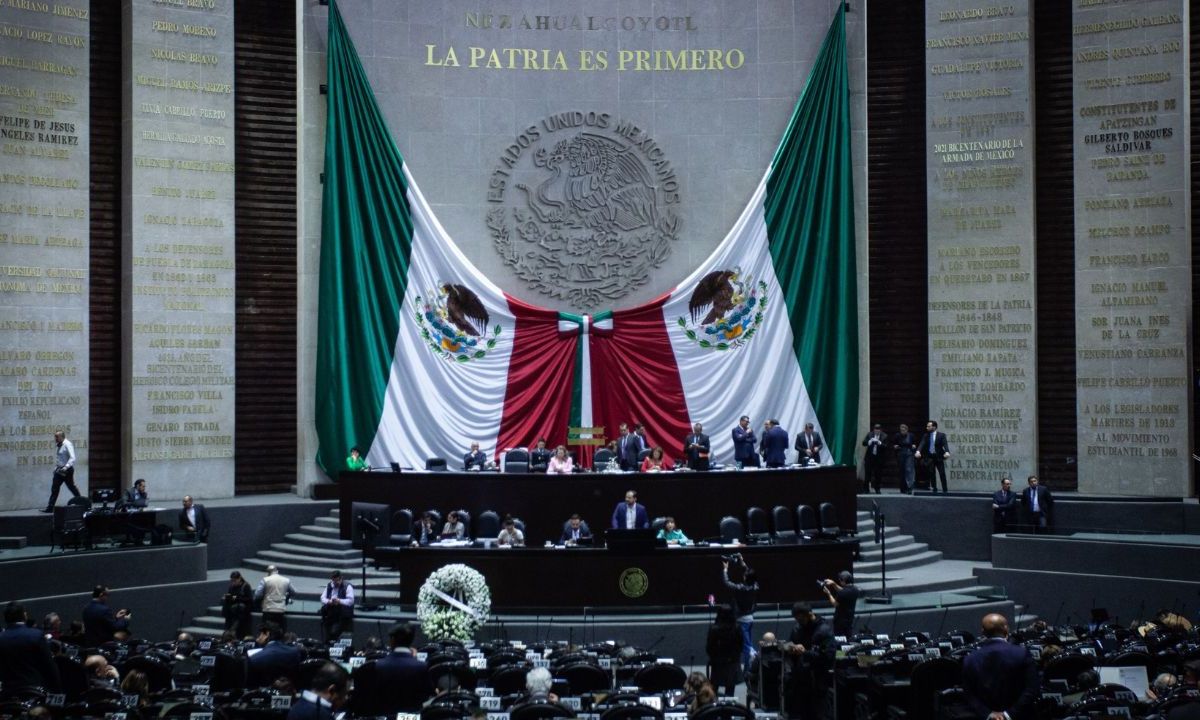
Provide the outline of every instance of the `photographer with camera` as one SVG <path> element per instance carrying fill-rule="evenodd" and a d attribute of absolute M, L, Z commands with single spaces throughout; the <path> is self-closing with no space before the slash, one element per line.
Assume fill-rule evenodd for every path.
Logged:
<path fill-rule="evenodd" d="M 833 626 L 834 635 L 853 635 L 856 605 L 861 593 L 858 587 L 853 584 L 852 574 L 848 571 L 842 571 L 838 573 L 836 581 L 828 578 L 818 582 L 834 609 Z"/>
<path fill-rule="evenodd" d="M 795 603 L 792 614 L 796 624 L 783 650 L 791 665 L 786 689 L 788 716 L 801 720 L 815 720 L 822 717 L 825 700 L 831 686 L 835 651 L 832 631 L 828 623 L 814 613 L 810 605 L 806 603 Z"/>
<path fill-rule="evenodd" d="M 232 630 L 238 639 L 243 639 L 250 634 L 252 609 L 254 600 L 252 591 L 239 572 L 235 570 L 230 573 L 230 583 L 222 600 L 222 615 L 225 620 L 224 629 L 228 631 Z"/>
<path fill-rule="evenodd" d="M 748 671 L 751 661 L 756 653 L 752 637 L 753 624 L 757 593 L 759 589 L 756 572 L 746 564 L 740 553 L 722 557 L 722 571 L 724 584 L 733 594 L 731 605 L 738 627 L 742 635 L 742 672 Z M 730 580 L 730 564 L 742 570 L 741 583 Z"/>

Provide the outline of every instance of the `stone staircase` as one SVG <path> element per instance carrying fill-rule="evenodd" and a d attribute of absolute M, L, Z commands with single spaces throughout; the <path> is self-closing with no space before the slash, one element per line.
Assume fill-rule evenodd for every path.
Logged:
<path fill-rule="evenodd" d="M 362 597 L 362 552 L 352 547 L 351 541 L 340 539 L 338 511 L 334 509 L 326 516 L 317 518 L 313 524 L 301 526 L 298 531 L 285 536 L 284 541 L 272 544 L 269 549 L 259 551 L 254 557 L 244 559 L 239 570 L 250 585 L 256 588 L 268 565 L 275 565 L 279 573 L 289 578 L 295 593 L 295 601 L 289 609 L 291 613 L 316 614 L 320 597 L 332 571 L 338 569 L 353 585 L 360 601 Z M 394 571 L 383 571 L 368 566 L 367 573 L 367 601 L 372 602 L 396 602 L 399 597 L 399 574 Z M 194 618 L 190 626 L 183 629 L 201 635 L 220 635 L 224 626 L 220 604 L 207 607 L 207 613 Z"/>
<path fill-rule="evenodd" d="M 969 592 L 982 590 L 972 572 L 973 564 L 962 561 L 944 560 L 942 552 L 932 549 L 925 543 L 916 542 L 913 536 L 904 533 L 900 527 L 886 526 L 884 532 L 886 547 L 887 590 L 893 593 L 941 591 Z M 860 510 L 857 514 L 857 527 L 861 548 L 861 557 L 854 564 L 855 583 L 866 592 L 880 590 L 883 570 L 881 546 L 874 543 L 873 523 L 870 512 Z"/>

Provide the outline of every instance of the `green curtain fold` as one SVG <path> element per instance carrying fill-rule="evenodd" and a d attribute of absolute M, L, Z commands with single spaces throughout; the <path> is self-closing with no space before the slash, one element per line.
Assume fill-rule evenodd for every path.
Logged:
<path fill-rule="evenodd" d="M 857 291 L 849 87 L 845 42 L 845 9 L 841 6 L 830 28 L 775 156 L 766 191 L 765 214 L 772 258 L 790 315 L 797 358 L 828 447 L 836 463 L 853 464 L 856 445 L 859 390 Z"/>
<path fill-rule="evenodd" d="M 413 228 L 401 158 L 335 2 L 330 2 L 328 25 L 327 117 L 322 212 L 315 417 L 319 442 L 317 462 L 330 475 L 342 469 L 350 447 L 357 445 L 366 453 L 378 426 L 386 393 L 407 278 Z"/>

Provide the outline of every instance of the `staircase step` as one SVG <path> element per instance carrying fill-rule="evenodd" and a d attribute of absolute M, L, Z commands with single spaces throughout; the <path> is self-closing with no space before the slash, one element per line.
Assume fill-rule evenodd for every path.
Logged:
<path fill-rule="evenodd" d="M 344 555 L 336 557 L 306 553 L 308 552 L 293 553 L 274 550 L 258 551 L 257 558 L 270 560 L 278 566 L 289 564 L 307 566 L 327 566 L 329 570 L 336 569 L 344 570 L 357 568 L 362 565 L 362 554 L 356 551 L 348 556 Z"/>
<path fill-rule="evenodd" d="M 873 541 L 874 532 L 872 523 L 866 523 L 865 525 L 861 524 L 857 528 L 859 537 L 865 541 Z M 894 526 L 885 526 L 884 531 L 884 535 L 889 541 L 893 538 L 903 535 L 902 529 Z"/>
<path fill-rule="evenodd" d="M 302 533 L 291 533 L 285 536 L 285 539 L 297 544 L 308 545 L 318 545 L 325 548 L 337 548 L 348 549 L 352 548 L 352 541 L 348 540 L 344 540 L 335 535 Z"/>
<path fill-rule="evenodd" d="M 932 564 L 942 559 L 942 553 L 938 551 L 926 551 L 910 556 L 893 560 L 889 558 L 887 564 L 888 570 L 892 571 Z M 881 563 L 877 561 L 871 562 L 855 562 L 854 567 L 855 573 L 878 573 L 881 568 Z"/>
<path fill-rule="evenodd" d="M 304 525 L 299 529 L 305 533 L 322 537 L 333 538 L 340 539 L 339 529 L 335 526 L 332 527 L 320 525 Z"/>
<path fill-rule="evenodd" d="M 894 546 L 889 542 L 886 551 L 889 564 L 896 560 L 929 551 L 928 544 L 912 542 L 904 544 L 898 544 Z M 879 547 L 872 544 L 863 547 L 861 551 L 861 562 L 875 562 L 881 559 L 883 552 Z"/>
<path fill-rule="evenodd" d="M 975 584 L 971 578 L 949 578 L 944 580 L 930 581 L 926 579 L 906 579 L 902 573 L 893 578 L 892 569 L 889 564 L 887 588 L 889 594 L 893 594 L 917 592 L 958 592 Z M 863 577 L 856 574 L 855 583 L 867 594 L 877 593 L 881 588 L 881 583 L 877 576 L 871 577 Z"/>
<path fill-rule="evenodd" d="M 0 550 L 11 549 L 21 549 L 27 547 L 28 538 L 24 536 L 0 536 Z"/>
<path fill-rule="evenodd" d="M 292 579 L 294 585 L 296 580 L 318 578 L 323 582 L 327 582 L 331 571 L 336 568 L 342 570 L 344 575 L 352 580 L 356 577 L 361 577 L 361 563 L 355 563 L 348 566 L 340 566 L 325 559 L 320 559 L 313 564 L 280 561 L 262 557 L 243 559 L 243 567 L 258 573 L 263 573 L 268 565 L 275 565 L 280 573 Z M 368 578 L 395 578 L 398 574 L 394 571 L 382 571 L 372 567 L 368 567 L 367 574 Z"/>
<path fill-rule="evenodd" d="M 338 517 L 318 517 L 314 519 L 314 524 L 321 527 L 331 527 L 336 529 L 340 527 Z"/>
<path fill-rule="evenodd" d="M 272 550 L 295 555 L 304 555 L 335 558 L 351 558 L 357 561 L 361 561 L 361 552 L 351 547 L 347 540 L 347 547 L 334 547 L 312 546 L 300 543 L 274 543 L 270 546 Z"/>

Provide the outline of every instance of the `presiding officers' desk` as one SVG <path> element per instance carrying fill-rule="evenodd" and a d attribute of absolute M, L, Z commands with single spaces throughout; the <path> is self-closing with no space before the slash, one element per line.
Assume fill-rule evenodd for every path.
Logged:
<path fill-rule="evenodd" d="M 578 611 L 583 608 L 703 605 L 709 593 L 724 604 L 730 602 L 730 591 L 723 585 L 721 556 L 740 552 L 747 564 L 757 572 L 759 585 L 758 603 L 791 603 L 799 600 L 818 601 L 825 597 L 815 580 L 836 576 L 837 571 L 851 569 L 858 541 L 846 541 L 734 548 L 721 546 L 657 548 L 648 552 L 630 554 L 598 548 L 555 548 L 533 547 L 504 549 L 430 548 L 405 548 L 379 554 L 381 564 L 397 566 L 406 579 L 400 586 L 401 603 L 415 603 L 424 578 L 448 563 L 463 563 L 482 573 L 487 580 L 494 610 L 533 608 Z M 741 577 L 732 569 L 730 577 Z"/>
<path fill-rule="evenodd" d="M 487 509 L 503 517 L 507 514 L 524 521 L 526 542 L 531 546 L 559 540 L 564 522 L 574 513 L 579 513 L 597 535 L 609 526 L 614 508 L 629 488 L 638 491 L 638 502 L 645 506 L 650 519 L 670 515 L 690 538 L 698 540 L 719 535 L 720 519 L 731 515 L 746 523 L 746 509 L 757 506 L 769 512 L 778 504 L 794 510 L 803 503 L 818 509 L 821 502 L 834 503 L 840 528 L 852 530 L 857 527 L 857 480 L 854 466 L 831 466 L 799 470 L 785 469 L 658 473 L 579 473 L 568 475 L 480 472 L 342 472 L 338 478 L 340 531 L 342 539 L 352 538 L 352 502 L 389 504 L 393 511 L 407 507 L 417 519 L 423 510 L 466 510 L 474 518 Z"/>

